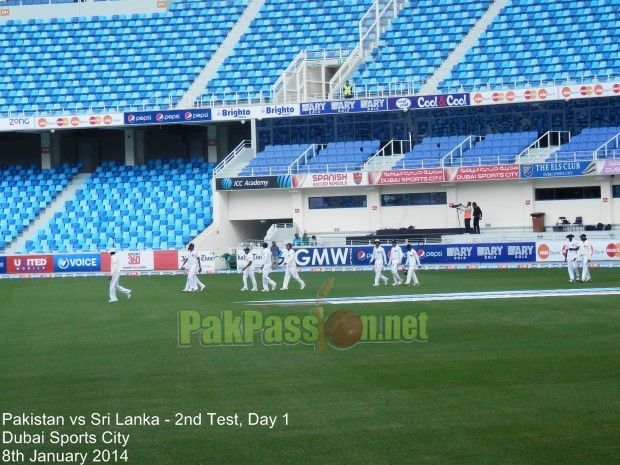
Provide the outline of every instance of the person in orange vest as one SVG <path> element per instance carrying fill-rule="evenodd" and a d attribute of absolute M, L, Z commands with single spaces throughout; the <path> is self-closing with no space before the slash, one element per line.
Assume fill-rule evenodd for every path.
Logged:
<path fill-rule="evenodd" d="M 464 219 L 465 229 L 465 234 L 470 234 L 472 231 L 471 227 L 471 223 L 473 212 L 472 202 L 470 200 L 465 207 L 461 207 L 461 211 L 465 212 L 464 213 L 463 215 Z"/>

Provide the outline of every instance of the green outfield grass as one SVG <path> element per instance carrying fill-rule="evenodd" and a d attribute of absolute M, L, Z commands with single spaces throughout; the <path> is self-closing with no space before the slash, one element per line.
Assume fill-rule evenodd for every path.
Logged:
<path fill-rule="evenodd" d="M 302 273 L 307 285 L 303 291 L 292 281 L 288 291 L 241 293 L 241 275 L 201 275 L 208 287 L 204 293 L 183 293 L 184 276 L 122 277 L 121 284 L 134 290 L 131 301 L 119 293 L 119 303 L 107 303 L 107 278 L 0 280 L 0 412 L 3 416 L 3 463 L 23 463 L 6 454 L 21 452 L 27 464 L 34 452 L 89 453 L 85 463 L 93 463 L 95 449 L 128 453 L 98 462 L 143 465 L 176 464 L 473 464 L 613 464 L 620 455 L 620 299 L 618 295 L 579 296 L 380 303 L 330 304 L 329 298 L 458 292 L 615 288 L 620 284 L 618 269 L 593 269 L 593 283 L 570 283 L 565 269 L 419 271 L 421 287 L 372 287 L 373 275 L 369 272 Z M 203 317 L 257 310 L 265 316 L 309 316 L 313 305 L 248 307 L 243 300 L 314 299 L 321 285 L 332 275 L 336 281 L 323 306 L 326 316 L 339 309 L 350 309 L 361 315 L 428 315 L 427 342 L 359 343 L 348 350 L 315 351 L 312 344 L 263 345 L 258 337 L 253 345 L 204 347 L 197 332 L 189 347 L 178 347 L 178 316 L 180 311 L 196 311 Z M 63 416 L 65 426 L 17 426 L 6 420 L 7 413 Z M 116 414 L 120 417 L 157 416 L 161 425 L 115 425 Z M 94 440 L 95 444 L 51 444 L 55 432 Z M 275 427 L 248 425 L 248 413 L 276 417 Z M 15 438 L 22 433 L 45 434 L 45 444 L 15 444 Z M 209 411 L 233 423 L 235 414 L 242 425 L 210 426 Z M 119 433 L 130 436 L 126 445 L 102 443 L 105 431 L 107 440 Z M 110 415 L 111 425 L 94 425 L 92 414 Z M 86 424 L 73 426 L 69 416 L 83 416 Z M 190 424 L 200 413 L 202 425 Z M 282 273 L 271 274 L 280 285 Z M 181 414 L 186 425 L 175 425 Z"/>

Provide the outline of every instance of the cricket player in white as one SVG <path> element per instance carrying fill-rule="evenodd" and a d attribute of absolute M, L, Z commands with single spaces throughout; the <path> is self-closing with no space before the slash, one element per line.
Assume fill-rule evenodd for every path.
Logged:
<path fill-rule="evenodd" d="M 188 246 L 188 256 L 183 260 L 182 268 L 187 266 L 188 272 L 186 284 L 184 292 L 190 292 L 203 291 L 206 287 L 198 278 L 198 273 L 202 272 L 199 256 L 194 249 L 194 244 L 190 243 Z"/>
<path fill-rule="evenodd" d="M 375 239 L 375 244 L 370 261 L 375 263 L 374 269 L 375 273 L 375 281 L 373 286 L 379 286 L 379 281 L 382 280 L 386 286 L 388 283 L 388 278 L 383 275 L 382 271 L 387 263 L 387 259 L 385 251 L 381 245 L 380 241 Z"/>
<path fill-rule="evenodd" d="M 263 288 L 262 292 L 269 292 L 269 286 L 271 286 L 274 291 L 276 288 L 276 282 L 269 278 L 269 273 L 271 272 L 272 258 L 272 251 L 268 248 L 268 244 L 265 242 L 263 242 L 262 247 L 263 247 L 262 254 L 263 261 L 262 268 L 262 282 Z"/>
<path fill-rule="evenodd" d="M 398 245 L 396 240 L 392 240 L 392 248 L 390 252 L 390 262 L 391 270 L 393 277 L 394 281 L 393 286 L 397 286 L 403 283 L 403 281 L 400 277 L 398 273 L 399 268 L 402 263 L 403 256 L 403 252 L 400 246 Z"/>
<path fill-rule="evenodd" d="M 416 274 L 416 270 L 419 269 L 420 263 L 418 255 L 416 250 L 412 248 L 411 244 L 407 244 L 406 249 L 406 260 L 407 274 L 405 283 L 406 287 L 411 285 L 411 281 L 413 278 L 413 286 L 419 286 L 419 282 Z"/>
<path fill-rule="evenodd" d="M 568 271 L 569 277 L 569 282 L 576 282 L 575 273 L 578 275 L 577 265 L 577 261 L 579 248 L 579 244 L 575 241 L 573 241 L 574 235 L 569 233 L 566 237 L 568 241 L 565 246 L 566 250 L 565 255 Z"/>
<path fill-rule="evenodd" d="M 292 247 L 292 243 L 286 243 L 286 249 L 283 255 L 284 256 L 285 274 L 283 284 L 281 290 L 288 290 L 288 284 L 291 277 L 295 280 L 300 284 L 302 291 L 305 287 L 305 283 L 299 276 L 297 271 L 296 258 L 296 254 Z"/>
<path fill-rule="evenodd" d="M 131 293 L 132 291 L 123 287 L 119 284 L 120 276 L 120 264 L 114 248 L 109 252 L 111 256 L 110 280 L 109 295 L 109 302 L 118 302 L 116 291 L 122 292 L 126 295 L 128 299 L 131 298 Z"/>
<path fill-rule="evenodd" d="M 582 269 L 581 280 L 582 282 L 586 282 L 591 281 L 591 278 L 589 270 L 589 263 L 593 254 L 593 247 L 587 239 L 586 235 L 582 234 L 580 237 L 582 242 L 579 247 L 578 254 L 578 258 L 581 262 Z"/>
<path fill-rule="evenodd" d="M 240 291 L 248 291 L 247 282 L 248 276 L 253 284 L 251 291 L 257 291 L 257 285 L 255 275 L 254 276 L 255 269 L 251 252 L 249 247 L 245 247 L 244 250 L 245 254 L 244 259 L 246 263 L 245 267 L 242 269 L 243 275 L 243 287 Z"/>

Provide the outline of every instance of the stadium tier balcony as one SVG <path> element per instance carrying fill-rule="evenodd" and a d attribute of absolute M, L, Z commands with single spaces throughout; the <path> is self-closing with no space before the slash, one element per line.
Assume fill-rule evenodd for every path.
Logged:
<path fill-rule="evenodd" d="M 620 134 L 620 127 L 597 127 L 593 128 L 584 128 L 580 134 L 573 136 L 571 140 L 567 143 L 562 145 L 558 151 L 548 157 L 547 161 L 551 162 L 560 161 L 589 161 L 595 159 L 616 158 L 619 146 Z"/>
<path fill-rule="evenodd" d="M 467 166 L 486 165 L 509 164 L 515 163 L 519 155 L 538 139 L 538 134 L 534 131 L 527 132 L 489 134 L 477 141 L 471 149 L 463 152 L 460 157 L 447 157 L 444 161 L 444 166 Z"/>

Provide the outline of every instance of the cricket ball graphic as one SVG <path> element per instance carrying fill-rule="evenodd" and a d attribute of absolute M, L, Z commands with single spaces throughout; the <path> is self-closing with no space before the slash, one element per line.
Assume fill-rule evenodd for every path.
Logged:
<path fill-rule="evenodd" d="M 355 312 L 348 310 L 338 310 L 329 316 L 325 324 L 325 333 L 327 337 L 333 345 L 344 348 L 353 346 L 360 340 L 363 330 L 363 325 L 360 317 Z"/>

